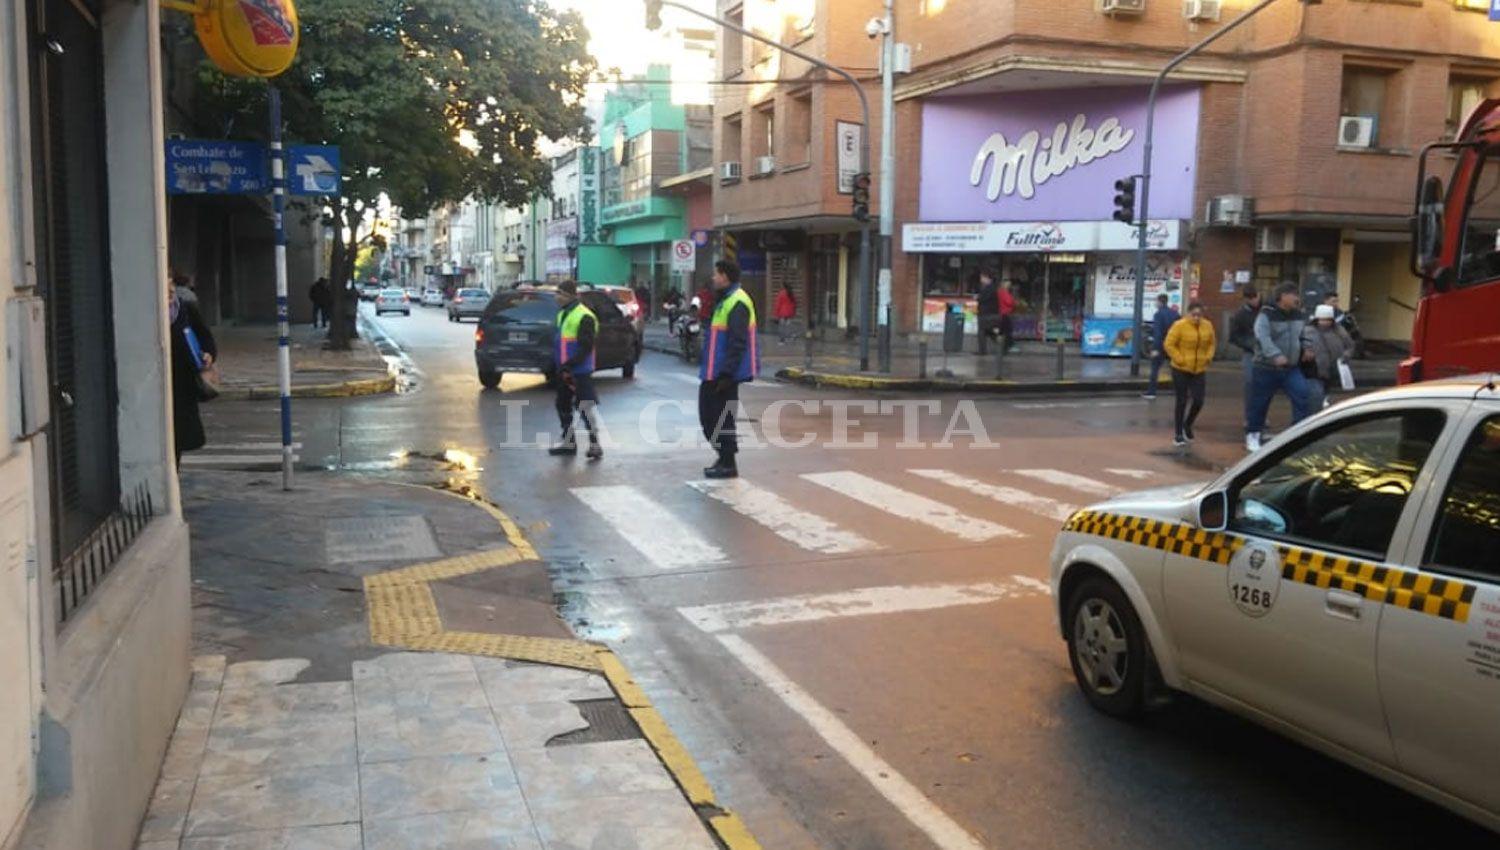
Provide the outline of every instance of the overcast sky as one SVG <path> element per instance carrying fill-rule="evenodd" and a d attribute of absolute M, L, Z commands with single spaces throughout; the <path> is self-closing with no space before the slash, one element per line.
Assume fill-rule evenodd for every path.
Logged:
<path fill-rule="evenodd" d="M 590 51 L 596 59 L 601 70 L 617 66 L 628 76 L 643 73 L 651 60 L 662 61 L 650 48 L 658 42 L 646 29 L 643 0 L 552 0 L 557 7 L 577 10 L 582 13 L 591 34 Z M 708 22 L 668 7 L 662 14 L 664 26 L 670 27 L 675 24 L 705 27 Z M 714 0 L 685 0 L 688 4 L 705 11 L 713 11 Z"/>

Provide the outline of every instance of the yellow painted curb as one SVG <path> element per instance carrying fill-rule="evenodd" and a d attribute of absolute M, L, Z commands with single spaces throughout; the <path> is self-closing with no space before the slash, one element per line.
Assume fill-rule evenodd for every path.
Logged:
<path fill-rule="evenodd" d="M 655 753 L 707 827 L 728 850 L 759 850 L 760 846 L 737 814 L 719 807 L 712 788 L 702 771 L 615 653 L 600 644 L 579 640 L 445 630 L 429 582 L 510 566 L 539 556 L 518 526 L 503 510 L 472 494 L 439 489 L 443 493 L 477 506 L 496 520 L 511 548 L 479 552 L 416 564 L 364 577 L 371 641 L 378 645 L 421 651 L 443 652 L 500 658 L 601 672 Z"/>

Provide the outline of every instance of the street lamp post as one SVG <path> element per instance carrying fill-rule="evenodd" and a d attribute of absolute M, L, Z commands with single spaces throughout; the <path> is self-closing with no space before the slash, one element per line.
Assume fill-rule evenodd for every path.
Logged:
<path fill-rule="evenodd" d="M 668 6 L 684 11 L 781 51 L 841 77 L 853 87 L 858 97 L 862 115 L 862 127 L 860 149 L 860 173 L 869 174 L 871 164 L 871 122 L 869 101 L 863 87 L 851 73 L 811 55 L 758 34 L 741 26 L 673 0 L 647 0 L 647 27 L 654 30 L 660 26 L 659 13 L 661 7 Z M 861 371 L 869 371 L 871 300 L 871 235 L 869 225 L 866 221 L 861 228 L 861 240 L 857 274 L 859 282 L 858 300 Z"/>
<path fill-rule="evenodd" d="M 1133 314 L 1132 358 L 1130 372 L 1132 377 L 1139 377 L 1143 334 L 1144 292 L 1148 242 L 1150 183 L 1152 175 L 1152 159 L 1155 105 L 1161 88 L 1167 76 L 1183 63 L 1270 6 L 1275 0 L 1262 0 L 1260 2 L 1218 30 L 1173 58 L 1154 79 L 1147 101 L 1142 170 L 1140 174 L 1140 199 L 1137 220 L 1137 241 Z M 1304 5 L 1318 4 L 1322 0 L 1302 0 Z"/>

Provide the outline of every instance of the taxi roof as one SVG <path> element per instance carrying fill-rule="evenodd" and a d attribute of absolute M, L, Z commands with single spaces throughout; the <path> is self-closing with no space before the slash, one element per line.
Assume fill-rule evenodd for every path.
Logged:
<path fill-rule="evenodd" d="M 1384 389 L 1362 396 L 1364 400 L 1377 400 L 1411 398 L 1457 398 L 1474 399 L 1483 395 L 1500 398 L 1500 372 L 1487 372 L 1426 381 Z"/>

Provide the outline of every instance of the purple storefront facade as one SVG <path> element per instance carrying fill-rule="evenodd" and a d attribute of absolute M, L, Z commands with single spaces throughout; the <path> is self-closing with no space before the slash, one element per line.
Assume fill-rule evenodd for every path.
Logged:
<path fill-rule="evenodd" d="M 1080 341 L 1089 353 L 1129 353 L 1107 350 L 1119 334 L 1101 332 L 1130 313 L 1136 228 L 1113 221 L 1115 181 L 1141 171 L 1147 91 L 1144 87 L 1096 87 L 926 99 L 923 105 L 918 221 L 901 227 L 902 250 L 918 260 L 923 330 L 940 330 L 942 312 L 951 301 L 972 302 L 977 272 L 983 268 L 1012 281 L 1020 301 L 1015 324 L 1019 338 Z M 1196 190 L 1201 92 L 1195 85 L 1164 89 L 1157 106 L 1148 244 L 1151 250 L 1147 278 L 1148 298 L 1162 291 L 1178 304 L 1195 281 L 1186 249 Z"/>

